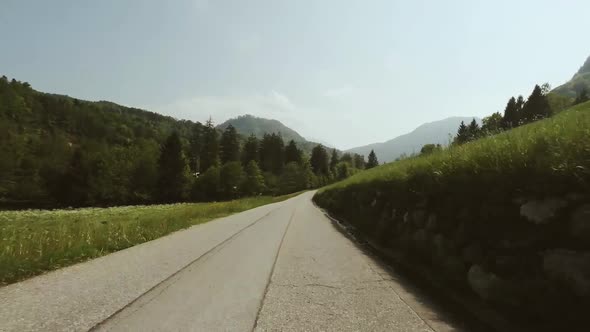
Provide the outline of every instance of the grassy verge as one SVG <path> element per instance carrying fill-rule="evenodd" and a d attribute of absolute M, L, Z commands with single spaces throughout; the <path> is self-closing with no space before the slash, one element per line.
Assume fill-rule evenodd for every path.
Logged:
<path fill-rule="evenodd" d="M 586 212 L 590 206 L 590 102 L 569 109 L 550 118 L 460 146 L 455 146 L 434 154 L 408 159 L 374 168 L 322 189 L 314 197 L 314 201 L 337 218 L 351 224 L 360 235 L 427 279 L 434 276 L 447 291 L 472 299 L 533 330 L 579 330 L 577 326 L 587 327 L 590 321 L 581 308 L 590 307 L 590 294 L 579 288 L 575 282 L 590 283 L 589 266 L 587 256 L 590 251 L 590 229 Z M 541 219 L 531 218 L 531 210 Z"/>
<path fill-rule="evenodd" d="M 493 136 L 426 156 L 412 158 L 384 165 L 358 174 L 320 190 L 318 197 L 327 196 L 338 191 L 356 186 L 369 186 L 387 183 L 419 195 L 427 195 L 435 191 L 446 190 L 451 192 L 481 190 L 488 194 L 490 189 L 494 191 L 503 191 L 508 188 L 513 189 L 524 189 L 541 194 L 563 191 L 587 190 L 590 186 L 590 101 L 552 117 Z"/>
<path fill-rule="evenodd" d="M 267 204 L 282 201 L 298 194 L 298 193 L 276 197 L 261 196 L 225 202 L 205 203 L 192 203 L 104 208 L 88 208 L 72 210 L 52 210 L 0 211 L 0 285 L 11 283 L 51 270 L 66 266 L 130 247 L 168 234 L 187 227 Z"/>

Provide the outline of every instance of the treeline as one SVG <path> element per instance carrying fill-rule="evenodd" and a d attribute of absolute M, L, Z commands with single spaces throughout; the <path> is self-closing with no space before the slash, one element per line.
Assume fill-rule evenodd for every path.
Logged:
<path fill-rule="evenodd" d="M 536 84 L 531 94 L 526 101 L 521 95 L 516 98 L 512 96 L 508 101 L 503 113 L 497 112 L 487 117 L 483 118 L 481 128 L 474 118 L 468 125 L 461 121 L 453 144 L 462 144 L 487 136 L 492 135 L 551 116 L 556 113 L 570 106 L 585 102 L 589 100 L 587 90 L 581 89 L 578 93 L 576 98 L 572 101 L 565 97 L 550 93 L 550 87 L 547 83 L 541 86 Z"/>
<path fill-rule="evenodd" d="M 279 134 L 268 134 L 259 140 L 253 136 L 244 139 L 238 135 L 233 127 L 221 132 L 209 121 L 204 125 L 198 122 L 179 120 L 138 109 L 125 107 L 108 102 L 88 102 L 69 97 L 36 92 L 28 83 L 10 80 L 3 76 L 0 80 L 0 204 L 6 207 L 102 206 L 170 202 L 223 200 L 247 195 L 287 193 L 320 186 L 348 176 L 365 166 L 364 157 L 356 155 L 340 155 L 334 150 L 331 154 L 321 145 L 315 147 L 310 156 L 304 155 L 293 141 L 285 144 Z"/>

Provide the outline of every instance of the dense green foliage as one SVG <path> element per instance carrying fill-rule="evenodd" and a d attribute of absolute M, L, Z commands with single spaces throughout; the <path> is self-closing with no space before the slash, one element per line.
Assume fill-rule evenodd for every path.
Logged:
<path fill-rule="evenodd" d="M 264 196 L 219 203 L 189 203 L 165 205 L 137 206 L 106 208 L 87 208 L 75 210 L 38 211 L 38 210 L 0 212 L 0 285 L 17 281 L 21 279 L 103 255 L 149 241 L 178 230 L 194 225 L 266 204 L 281 201 L 294 195 L 275 197 Z"/>
<path fill-rule="evenodd" d="M 326 166 L 320 173 L 310 174 L 308 161 L 296 140 L 291 140 L 286 147 L 281 134 L 272 132 L 263 134 L 260 140 L 254 135 L 243 140 L 232 124 L 225 125 L 221 134 L 210 118 L 205 124 L 177 120 L 146 111 L 121 106 L 107 102 L 87 102 L 64 96 L 51 95 L 34 91 L 29 84 L 1 77 L 0 83 L 0 204 L 8 208 L 17 207 L 101 206 L 233 199 L 247 195 L 287 193 L 291 190 L 302 190 L 327 184 L 335 180 L 335 175 Z M 283 175 L 286 164 L 291 165 Z"/>

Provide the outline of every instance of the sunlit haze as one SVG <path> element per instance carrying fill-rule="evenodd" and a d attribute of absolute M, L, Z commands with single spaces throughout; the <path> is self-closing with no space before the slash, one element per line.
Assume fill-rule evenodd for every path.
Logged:
<path fill-rule="evenodd" d="M 309 139 L 345 148 L 386 140 L 407 132 L 424 123 L 452 116 L 484 116 L 503 109 L 509 97 L 518 94 L 528 95 L 535 84 L 548 82 L 554 87 L 568 80 L 590 53 L 590 46 L 582 41 L 590 31 L 587 15 L 590 11 L 590 1 L 346 1 L 336 0 L 314 1 L 208 1 L 204 0 L 154 1 L 139 0 L 69 1 L 39 1 L 3 0 L 0 6 L 1 73 L 30 83 L 37 90 L 70 95 L 81 99 L 110 101 L 191 120 L 205 121 L 210 115 L 216 123 L 243 114 L 277 119 Z"/>

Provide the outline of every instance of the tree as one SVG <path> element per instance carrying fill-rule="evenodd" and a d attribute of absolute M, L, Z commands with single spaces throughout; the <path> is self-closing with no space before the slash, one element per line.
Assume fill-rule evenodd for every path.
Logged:
<path fill-rule="evenodd" d="M 192 195 L 194 199 L 201 201 L 214 201 L 220 197 L 220 170 L 218 166 L 213 166 L 208 168 L 206 172 L 199 176 L 194 186 Z"/>
<path fill-rule="evenodd" d="M 549 116 L 551 112 L 550 106 L 546 96 L 543 94 L 543 90 L 536 84 L 533 91 L 527 100 L 524 104 L 522 111 L 522 119 L 524 123 L 529 123 Z"/>
<path fill-rule="evenodd" d="M 57 198 L 63 203 L 73 206 L 81 206 L 87 204 L 89 184 L 90 171 L 87 165 L 86 158 L 81 150 L 77 149 L 72 156 L 69 166 L 62 176 Z"/>
<path fill-rule="evenodd" d="M 463 120 L 461 122 L 457 132 L 457 136 L 455 138 L 455 143 L 460 145 L 465 143 L 469 141 L 469 138 L 468 129 Z"/>
<path fill-rule="evenodd" d="M 588 95 L 588 91 L 586 87 L 582 87 L 577 93 L 577 96 L 573 103 L 573 105 L 581 104 L 582 103 L 587 102 L 590 98 Z"/>
<path fill-rule="evenodd" d="M 244 194 L 249 195 L 255 195 L 263 192 L 265 187 L 264 182 L 264 178 L 260 169 L 256 161 L 252 160 L 251 159 L 245 168 L 245 172 L 243 180 L 241 186 L 241 190 Z"/>
<path fill-rule="evenodd" d="M 302 161 L 302 154 L 301 150 L 299 150 L 294 140 L 290 140 L 288 144 L 285 149 L 285 162 L 286 164 L 292 162 L 294 162 L 300 164 Z"/>
<path fill-rule="evenodd" d="M 206 122 L 206 123 L 203 129 L 202 152 L 200 158 L 200 172 L 203 173 L 207 171 L 211 167 L 215 167 L 219 166 L 219 150 L 218 133 L 215 127 L 211 118 Z"/>
<path fill-rule="evenodd" d="M 278 187 L 280 194 L 286 194 L 294 192 L 305 189 L 305 185 L 302 180 L 301 168 L 300 164 L 295 162 L 291 162 L 286 164 L 282 174 L 279 178 L 279 182 Z"/>
<path fill-rule="evenodd" d="M 236 129 L 230 124 L 225 130 L 222 135 L 220 143 L 221 151 L 221 163 L 223 164 L 231 162 L 239 161 L 240 155 L 240 148 L 238 139 L 238 135 Z"/>
<path fill-rule="evenodd" d="M 504 111 L 504 115 L 502 119 L 502 123 L 503 127 L 507 129 L 517 127 L 519 124 L 520 117 L 519 110 L 516 99 L 513 97 L 511 97 L 508 102 Z"/>
<path fill-rule="evenodd" d="M 378 166 L 379 164 L 377 157 L 373 149 L 371 151 L 368 156 L 368 160 L 365 168 L 368 169 L 370 169 Z"/>
<path fill-rule="evenodd" d="M 481 130 L 477 122 L 474 117 L 467 128 L 468 141 L 470 141 L 478 139 L 481 135 Z"/>
<path fill-rule="evenodd" d="M 354 167 L 358 169 L 365 169 L 366 163 L 363 155 L 357 154 L 355 153 L 353 156 L 353 167 Z"/>
<path fill-rule="evenodd" d="M 354 165 L 354 163 L 352 155 L 349 153 L 343 153 L 343 154 L 340 159 L 341 162 L 345 162 L 349 164 L 350 167 L 353 167 Z"/>
<path fill-rule="evenodd" d="M 252 161 L 254 161 L 258 168 L 259 156 L 259 141 L 255 135 L 251 134 L 247 139 L 243 146 L 242 159 L 242 163 L 245 167 Z"/>
<path fill-rule="evenodd" d="M 425 155 L 433 153 L 437 151 L 441 151 L 442 150 L 442 146 L 439 144 L 426 144 L 421 148 L 420 155 Z"/>
<path fill-rule="evenodd" d="M 336 165 L 336 176 L 337 180 L 343 180 L 350 176 L 350 172 L 351 173 L 349 164 L 346 162 L 341 162 Z"/>
<path fill-rule="evenodd" d="M 200 156 L 202 147 L 201 144 L 202 126 L 199 122 L 192 125 L 189 141 L 189 154 L 190 168 L 192 172 L 199 172 Z"/>
<path fill-rule="evenodd" d="M 319 175 L 329 175 L 329 168 L 328 155 L 326 149 L 320 144 L 315 146 L 312 150 L 310 161 L 311 167 L 314 174 Z"/>
<path fill-rule="evenodd" d="M 339 162 L 338 154 L 336 150 L 337 149 L 332 149 L 332 152 L 330 162 L 330 169 L 333 173 L 334 172 L 336 171 L 336 167 Z"/>
<path fill-rule="evenodd" d="M 232 199 L 237 197 L 240 184 L 242 183 L 244 175 L 243 170 L 241 164 L 237 161 L 232 161 L 223 165 L 220 170 L 220 189 L 224 199 L 230 198 Z"/>
<path fill-rule="evenodd" d="M 272 133 L 274 134 L 266 134 L 264 135 L 260 145 L 260 166 L 264 172 L 271 172 L 276 175 L 280 174 L 284 165 L 284 143 L 282 137 L 278 134 Z"/>
<path fill-rule="evenodd" d="M 162 202 L 176 202 L 183 201 L 186 197 L 188 182 L 188 169 L 186 160 L 183 153 L 180 139 L 178 133 L 174 131 L 168 138 L 161 149 L 161 154 L 158 163 L 158 171 L 159 177 L 157 187 L 159 197 Z"/>
<path fill-rule="evenodd" d="M 485 135 L 494 134 L 498 133 L 502 131 L 505 124 L 504 120 L 502 116 L 499 112 L 494 112 L 491 116 L 485 117 L 482 121 L 483 125 L 482 126 L 482 131 Z"/>

